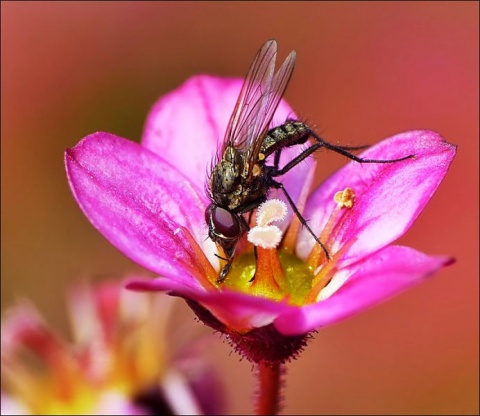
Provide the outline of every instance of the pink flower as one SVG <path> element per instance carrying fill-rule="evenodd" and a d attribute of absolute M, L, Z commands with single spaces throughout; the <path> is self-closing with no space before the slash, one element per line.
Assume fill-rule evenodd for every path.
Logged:
<path fill-rule="evenodd" d="M 166 340 L 170 336 L 166 323 L 171 315 L 173 303 L 165 298 L 161 299 L 150 294 L 135 294 L 124 289 L 124 282 L 111 282 L 91 286 L 82 284 L 71 288 L 69 309 L 75 343 L 65 340 L 46 323 L 33 305 L 25 302 L 7 311 L 2 323 L 2 414 L 109 414 L 132 415 L 169 414 L 211 414 L 221 411 L 220 385 L 207 363 L 198 356 L 193 347 L 195 343 L 172 354 Z"/>
<path fill-rule="evenodd" d="M 414 158 L 390 164 L 362 164 L 350 162 L 307 197 L 316 164 L 311 157 L 284 175 L 281 180 L 313 230 L 326 245 L 331 256 L 330 260 L 289 209 L 287 217 L 273 225 L 285 234 L 277 249 L 257 247 L 259 260 L 256 264 L 246 235 L 238 245 L 232 270 L 223 284 L 215 284 L 220 268 L 217 248 L 209 238 L 204 216 L 205 209 L 210 202 L 204 189 L 206 179 L 243 81 L 197 75 L 156 103 L 148 118 L 141 145 L 108 133 L 97 132 L 86 137 L 73 148 L 66 151 L 66 168 L 71 189 L 82 210 L 96 228 L 115 246 L 132 259 L 162 277 L 129 282 L 130 289 L 165 291 L 185 298 L 200 319 L 225 335 L 252 361 L 286 361 L 300 349 L 310 331 L 339 321 L 376 304 L 422 281 L 453 261 L 451 257 L 427 255 L 410 248 L 390 245 L 408 230 L 438 187 L 455 155 L 456 148 L 433 131 L 412 131 L 396 135 L 368 149 L 362 156 L 377 159 L 394 159 L 414 154 Z M 287 104 L 282 100 L 273 119 L 277 126 L 295 115 Z M 282 152 L 281 167 L 302 149 L 298 146 Z M 272 191 L 269 197 L 285 200 L 281 192 Z M 251 281 L 256 266 L 255 280 Z"/>

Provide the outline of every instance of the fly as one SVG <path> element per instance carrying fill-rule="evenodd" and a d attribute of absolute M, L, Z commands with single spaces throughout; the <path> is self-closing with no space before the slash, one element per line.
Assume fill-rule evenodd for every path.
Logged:
<path fill-rule="evenodd" d="M 275 180 L 289 171 L 317 150 L 323 147 L 345 156 L 359 163 L 390 163 L 408 159 L 411 155 L 399 159 L 381 160 L 360 158 L 350 152 L 366 147 L 344 147 L 331 144 L 322 139 L 307 125 L 301 121 L 290 119 L 280 126 L 269 128 L 274 114 L 290 80 L 296 60 L 296 52 L 292 50 L 275 74 L 275 66 L 277 51 L 277 44 L 275 40 L 269 40 L 258 51 L 248 72 L 228 124 L 222 145 L 212 163 L 212 168 L 207 187 L 211 203 L 204 212 L 209 231 L 209 237 L 222 248 L 226 258 L 220 257 L 226 262 L 221 271 L 217 280 L 218 285 L 223 282 L 231 269 L 237 243 L 249 227 L 244 215 L 251 212 L 267 199 L 268 193 L 272 188 L 281 190 L 301 223 L 323 249 L 328 261 L 330 256 L 325 246 L 310 228 L 282 183 Z M 315 141 L 281 168 L 279 165 L 282 149 L 306 143 L 311 138 Z"/>

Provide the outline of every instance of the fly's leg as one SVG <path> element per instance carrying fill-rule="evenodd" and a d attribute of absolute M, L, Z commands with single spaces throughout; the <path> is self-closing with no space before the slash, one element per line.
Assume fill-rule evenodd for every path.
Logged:
<path fill-rule="evenodd" d="M 353 149 L 339 146 L 336 146 L 324 141 L 317 136 L 316 140 L 318 142 L 309 147 L 302 152 L 280 169 L 278 169 L 278 162 L 272 171 L 271 176 L 273 177 L 282 176 L 305 159 L 316 151 L 323 147 L 333 151 L 359 163 L 392 163 L 401 161 L 415 157 L 411 155 L 396 159 L 371 159 L 358 157 L 345 149 Z M 277 161 L 277 157 L 275 157 L 275 162 Z"/>
<path fill-rule="evenodd" d="M 278 150 L 275 155 L 274 165 L 271 174 L 272 177 L 280 176 L 284 174 L 297 165 L 317 150 L 324 146 L 323 143 L 316 143 L 303 151 L 293 159 L 284 166 L 283 168 L 279 169 L 278 166 L 280 155 L 277 161 L 277 154 L 279 155 L 282 149 Z"/>
<path fill-rule="evenodd" d="M 254 245 L 253 247 L 254 249 L 254 253 L 255 265 L 257 264 L 258 256 L 257 250 L 257 246 Z M 256 268 L 253 276 L 249 281 L 249 283 L 253 282 L 255 280 L 256 274 Z"/>
<path fill-rule="evenodd" d="M 289 203 L 300 222 L 308 231 L 313 237 L 315 240 L 322 248 L 325 253 L 327 260 L 330 260 L 330 256 L 328 251 L 324 244 L 323 244 L 310 227 L 296 206 L 294 202 L 284 187 L 282 183 L 277 182 L 270 178 L 270 185 L 275 188 L 282 190 Z"/>
<path fill-rule="evenodd" d="M 216 255 L 219 258 L 226 261 L 227 262 L 223 267 L 216 281 L 217 284 L 221 284 L 226 278 L 231 269 L 233 260 L 234 252 L 234 250 L 228 251 L 224 249 L 225 253 L 226 255 L 227 253 L 228 258 L 223 258 L 222 256 Z"/>
<path fill-rule="evenodd" d="M 415 157 L 413 155 L 409 155 L 401 158 L 393 159 L 374 159 L 362 158 L 355 155 L 350 152 L 350 150 L 358 150 L 362 148 L 368 147 L 369 146 L 353 147 L 347 147 L 337 146 L 327 142 L 320 138 L 313 130 L 309 129 L 309 134 L 314 140 L 318 142 L 317 144 L 335 152 L 345 156 L 359 163 L 392 163 L 401 161 Z M 304 151 L 307 151 L 311 148 L 309 148 Z M 301 152 L 303 153 L 298 156 L 300 156 L 305 152 Z M 316 146 L 315 144 L 311 147 Z"/>
<path fill-rule="evenodd" d="M 345 150 L 350 151 L 355 151 L 362 150 L 366 149 L 370 147 L 370 145 L 363 145 L 359 146 L 337 146 Z"/>
<path fill-rule="evenodd" d="M 216 281 L 217 284 L 222 284 L 225 279 L 230 271 L 232 266 L 232 260 L 234 259 L 229 259 L 227 263 L 223 268 L 218 277 Z"/>
<path fill-rule="evenodd" d="M 226 263 L 223 267 L 216 281 L 217 284 L 221 284 L 226 278 L 231 269 L 234 258 L 235 250 L 239 237 L 230 240 L 222 239 L 217 239 L 216 243 L 221 246 L 226 257 L 221 256 L 217 254 L 214 255 L 220 259 L 226 261 Z M 240 225 L 242 231 L 240 237 L 245 231 L 250 229 L 249 225 L 245 219 L 243 215 L 239 215 Z M 252 212 L 249 216 L 251 217 Z"/>
<path fill-rule="evenodd" d="M 360 157 L 350 152 L 352 150 L 362 150 L 370 146 L 337 146 L 326 141 L 316 134 L 312 129 L 308 129 L 306 135 L 313 138 L 317 143 L 314 144 L 307 148 L 279 170 L 280 156 L 282 148 L 278 149 L 275 153 L 274 163 L 271 175 L 272 177 L 284 175 L 284 174 L 304 160 L 310 155 L 323 147 L 329 150 L 331 150 L 359 163 L 389 163 L 400 162 L 403 160 L 410 159 L 416 155 L 410 155 L 395 159 L 369 159 Z"/>

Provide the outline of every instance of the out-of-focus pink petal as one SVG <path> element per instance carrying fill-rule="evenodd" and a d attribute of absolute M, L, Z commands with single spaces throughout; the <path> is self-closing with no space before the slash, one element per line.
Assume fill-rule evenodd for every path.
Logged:
<path fill-rule="evenodd" d="M 80 344 L 88 345 L 93 340 L 97 340 L 100 342 L 112 342 L 117 330 L 117 326 L 119 321 L 120 297 L 121 293 L 124 292 L 123 287 L 118 281 L 114 280 L 100 283 L 94 288 L 85 281 L 75 282 L 69 290 L 68 295 L 69 301 L 67 305 L 73 333 L 75 340 Z"/>
<path fill-rule="evenodd" d="M 198 402 L 198 398 L 193 393 L 189 381 L 180 371 L 171 370 L 165 373 L 164 375 L 162 387 L 162 392 L 165 398 L 173 412 L 171 413 L 178 415 L 200 415 L 202 412 Z"/>
<path fill-rule="evenodd" d="M 58 336 L 46 323 L 36 307 L 30 301 L 24 300 L 15 307 L 10 309 L 6 312 L 5 317 L 2 321 L 1 345 L 2 355 L 7 359 L 14 355 L 16 350 L 20 347 L 25 347 L 38 352 L 47 356 L 51 356 L 55 353 L 58 359 L 64 346 Z"/>
<path fill-rule="evenodd" d="M 188 179 L 157 155 L 142 146 L 108 133 L 99 132 L 88 136 L 81 141 L 72 149 L 67 149 L 65 159 L 68 178 L 74 197 L 89 220 L 113 245 L 136 262 L 157 273 L 172 276 L 186 284 L 197 286 L 198 284 L 186 270 L 197 267 L 196 257 L 178 226 L 185 226 L 207 253 L 214 253 L 214 244 L 207 237 L 207 230 L 204 224 L 204 212 L 206 201 Z"/>
<path fill-rule="evenodd" d="M 104 415 L 124 415 L 131 416 L 152 415 L 151 411 L 133 403 L 130 398 L 126 397 L 125 394 L 113 390 L 111 391 L 103 392 L 98 399 L 98 401 L 92 410 L 91 414 Z"/>
<path fill-rule="evenodd" d="M 133 290 L 160 291 L 173 291 L 181 295 L 198 302 L 211 312 L 216 318 L 230 328 L 239 331 L 261 327 L 272 323 L 277 316 L 293 308 L 284 302 L 280 302 L 226 289 L 206 292 L 192 289 L 181 285 L 173 280 L 162 278 L 133 280 L 127 284 L 127 288 Z"/>
<path fill-rule="evenodd" d="M 346 281 L 341 287 L 325 300 L 282 314 L 274 323 L 275 327 L 282 333 L 286 335 L 293 335 L 305 333 L 313 329 L 332 324 L 344 319 L 386 300 L 410 287 L 423 281 L 441 268 L 453 262 L 452 258 L 436 256 L 430 256 L 407 247 L 395 246 L 389 246 L 368 257 L 363 261 L 342 270 L 340 275 L 334 277 L 330 284 L 336 285 L 335 279 Z"/>
<path fill-rule="evenodd" d="M 188 347 L 182 351 L 180 355 L 175 359 L 174 368 L 181 374 L 183 379 L 187 381 L 191 391 L 191 395 L 195 398 L 199 408 L 201 409 L 200 414 L 207 415 L 219 415 L 226 414 L 226 409 L 227 405 L 224 393 L 224 381 L 216 371 L 205 360 L 200 358 L 205 354 L 209 344 L 201 343 L 190 343 Z M 177 395 L 174 401 L 179 402 L 182 397 Z M 181 412 L 177 410 L 176 414 L 188 414 L 185 411 Z M 176 409 L 174 405 L 172 408 Z"/>
<path fill-rule="evenodd" d="M 456 146 L 449 144 L 437 133 L 430 131 L 411 131 L 394 136 L 377 144 L 362 154 L 363 158 L 380 159 L 393 159 L 414 154 L 415 158 L 395 163 L 381 164 L 362 164 L 352 161 L 331 177 L 312 194 L 307 202 L 305 217 L 314 231 L 319 232 L 324 226 L 335 205 L 333 198 L 335 193 L 348 187 L 354 190 L 356 196 L 353 208 L 346 213 L 341 228 L 334 230 L 337 247 L 355 240 L 343 257 L 344 261 L 351 262 L 385 246 L 405 233 L 423 209 L 443 179 L 456 153 Z M 301 257 L 305 257 L 315 242 L 303 229 L 298 250 Z"/>
<path fill-rule="evenodd" d="M 32 415 L 33 413 L 26 405 L 26 404 L 5 393 L 2 390 L 0 404 L 1 402 L 1 415 L 12 415 L 10 416 L 19 415 Z"/>
<path fill-rule="evenodd" d="M 142 140 L 142 145 L 159 154 L 189 178 L 198 188 L 202 189 L 212 168 L 212 160 L 216 157 L 217 151 L 223 141 L 227 125 L 239 94 L 243 80 L 236 78 L 223 78 L 204 75 L 199 75 L 189 79 L 177 89 L 163 96 L 153 107 L 147 119 Z M 294 201 L 298 199 L 302 183 L 313 161 L 304 161 L 280 179 L 292 197 Z M 272 127 L 281 125 L 289 118 L 297 118 L 288 104 L 282 99 L 275 113 L 272 122 Z M 282 152 L 280 168 L 295 157 L 301 150 L 301 146 L 296 146 Z M 273 189 L 271 197 L 285 199 L 282 192 Z"/>

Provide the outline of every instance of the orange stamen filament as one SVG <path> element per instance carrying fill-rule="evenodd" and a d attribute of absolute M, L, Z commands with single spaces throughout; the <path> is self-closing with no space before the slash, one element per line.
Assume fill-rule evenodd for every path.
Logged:
<path fill-rule="evenodd" d="M 337 205 L 334 209 L 327 222 L 325 226 L 319 236 L 319 239 L 324 245 L 331 255 L 330 251 L 329 238 L 333 228 L 337 221 L 341 208 Z M 310 266 L 314 269 L 318 268 L 320 265 L 326 261 L 326 255 L 324 250 L 319 244 L 315 243 L 312 248 L 310 252 L 306 262 Z"/>
<path fill-rule="evenodd" d="M 332 237 L 332 233 L 333 229 L 343 217 L 344 212 L 344 208 L 351 209 L 354 203 L 355 195 L 354 191 L 348 187 L 341 191 L 337 192 L 334 196 L 334 200 L 337 204 L 333 210 L 324 228 L 320 234 L 319 238 L 324 244 L 329 252 L 331 258 L 329 262 L 325 263 L 326 257 L 324 250 L 317 244 L 314 245 L 307 259 L 307 264 L 315 270 L 321 267 L 312 281 L 312 289 L 305 299 L 306 303 L 315 303 L 322 289 L 330 282 L 334 275 L 336 270 L 336 263 L 353 243 L 355 241 L 351 241 L 343 246 L 335 253 L 331 253 L 331 244 L 329 241 Z M 324 264 L 321 268 L 322 262 Z"/>
<path fill-rule="evenodd" d="M 346 244 L 339 250 L 333 256 L 330 261 L 323 266 L 317 273 L 314 277 L 312 281 L 312 288 L 305 299 L 305 303 L 315 303 L 322 289 L 326 287 L 333 277 L 337 269 L 337 262 L 343 255 L 351 246 L 355 240 L 353 240 Z"/>
<path fill-rule="evenodd" d="M 265 249 L 257 246 L 257 258 L 255 276 L 250 288 L 253 294 L 257 294 L 265 297 L 276 298 L 283 297 L 282 294 L 286 284 L 284 271 L 282 266 L 276 249 Z"/>
<path fill-rule="evenodd" d="M 329 241 L 332 235 L 332 231 L 334 227 L 339 221 L 343 215 L 344 211 L 343 208 L 351 209 L 354 203 L 355 195 L 354 191 L 350 188 L 347 188 L 334 194 L 334 200 L 337 204 L 333 210 L 325 226 L 319 236 L 319 241 L 320 239 L 331 255 L 330 251 L 332 247 Z M 307 259 L 307 264 L 311 266 L 313 269 L 317 269 L 326 259 L 326 254 L 322 247 L 318 244 L 314 244 L 310 253 Z"/>

